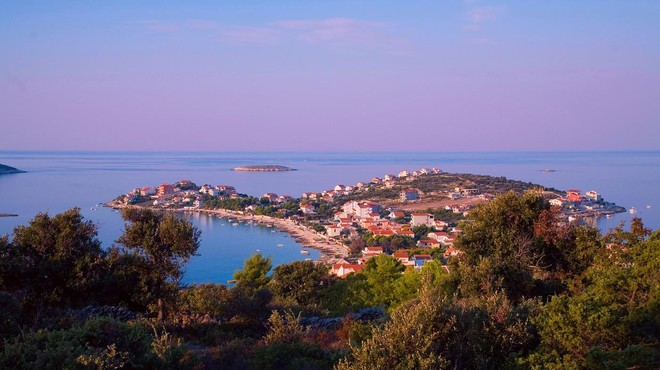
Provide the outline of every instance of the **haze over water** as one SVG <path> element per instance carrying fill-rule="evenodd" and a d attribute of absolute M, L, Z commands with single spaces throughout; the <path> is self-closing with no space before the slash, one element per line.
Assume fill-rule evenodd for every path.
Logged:
<path fill-rule="evenodd" d="M 106 208 L 91 209 L 97 204 L 108 201 L 137 187 L 158 185 L 188 179 L 198 184 L 223 184 L 235 186 L 240 193 L 256 196 L 269 192 L 296 197 L 307 191 L 323 191 L 340 184 L 348 185 L 404 170 L 412 171 L 425 167 L 437 167 L 447 172 L 484 174 L 531 182 L 562 190 L 573 188 L 599 191 L 606 200 L 627 208 L 635 207 L 648 228 L 660 229 L 660 196 L 656 189 L 660 179 L 660 152 L 559 152 L 393 153 L 245 152 L 60 152 L 38 151 L 0 151 L 0 162 L 24 170 L 29 173 L 0 176 L 0 212 L 15 213 L 20 216 L 0 218 L 0 234 L 11 233 L 16 225 L 25 225 L 37 212 L 47 211 L 52 215 L 72 207 L 80 207 L 85 217 L 99 225 L 99 237 L 105 247 L 110 246 L 121 233 L 123 223 L 118 213 Z M 273 255 L 275 264 L 303 259 L 295 242 L 285 234 L 254 225 L 233 226 L 220 219 L 197 215 L 190 218 L 202 231 L 201 256 L 195 258 L 187 267 L 185 282 L 226 282 L 247 257 L 258 250 L 267 255 Z M 270 173 L 248 173 L 231 171 L 232 167 L 249 164 L 277 164 L 292 167 L 298 171 Z M 597 225 L 603 232 L 632 217 L 629 213 L 615 215 L 612 219 L 598 218 Z M 312 250 L 311 258 L 317 258 L 319 253 Z M 557 171 L 550 173 L 541 172 L 547 168 Z"/>

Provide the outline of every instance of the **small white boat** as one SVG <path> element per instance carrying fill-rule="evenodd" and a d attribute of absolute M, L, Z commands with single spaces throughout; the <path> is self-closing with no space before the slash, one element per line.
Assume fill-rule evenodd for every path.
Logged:
<path fill-rule="evenodd" d="M 285 245 L 281 243 L 279 243 L 278 242 L 277 247 L 282 247 Z"/>
<path fill-rule="evenodd" d="M 612 215 L 610 214 L 606 214 L 606 218 L 610 219 L 611 217 L 612 219 Z"/>
<path fill-rule="evenodd" d="M 649 209 L 651 208 L 651 205 L 647 205 L 646 208 Z"/>
<path fill-rule="evenodd" d="M 301 254 L 304 255 L 308 255 L 310 254 L 308 250 L 303 250 L 305 249 L 301 250 Z"/>
<path fill-rule="evenodd" d="M 631 207 L 629 210 L 630 215 L 631 214 L 635 214 L 637 210 L 636 209 L 635 207 Z"/>

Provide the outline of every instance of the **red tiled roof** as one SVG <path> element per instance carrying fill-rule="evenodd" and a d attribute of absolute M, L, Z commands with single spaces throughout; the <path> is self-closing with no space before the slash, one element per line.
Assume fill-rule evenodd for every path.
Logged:
<path fill-rule="evenodd" d="M 415 259 L 423 259 L 428 260 L 432 259 L 432 256 L 428 254 L 417 254 L 412 257 Z"/>

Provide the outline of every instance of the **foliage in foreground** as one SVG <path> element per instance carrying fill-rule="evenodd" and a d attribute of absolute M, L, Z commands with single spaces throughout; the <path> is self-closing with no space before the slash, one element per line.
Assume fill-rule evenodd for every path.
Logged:
<path fill-rule="evenodd" d="M 659 367 L 660 299 L 660 233 L 645 229 L 640 220 L 634 219 L 628 232 L 620 228 L 603 237 L 595 229 L 558 223 L 555 211 L 535 192 L 519 195 L 508 193 L 470 213 L 456 246 L 466 254 L 448 261 L 449 272 L 438 262 L 428 264 L 420 271 L 404 268 L 397 260 L 385 255 L 369 260 L 363 271 L 338 280 L 329 277 L 325 266 L 302 261 L 276 267 L 271 275 L 271 258 L 253 255 L 235 276 L 236 286 L 205 284 L 182 288 L 178 284 L 184 262 L 196 251 L 199 235 L 191 225 L 168 215 L 127 212 L 125 234 L 119 239 L 124 245 L 103 250 L 96 239 L 96 227 L 84 219 L 76 209 L 52 217 L 39 213 L 29 225 L 16 228 L 12 239 L 0 237 L 0 364 L 0 368 L 146 368 L 309 369 L 440 369 L 553 368 L 654 369 Z M 86 306 L 122 306 L 148 318 L 121 322 L 110 318 L 82 317 L 78 313 Z M 375 305 L 390 313 L 390 318 L 359 321 L 351 313 Z M 308 325 L 310 316 L 345 316 L 326 325 Z"/>

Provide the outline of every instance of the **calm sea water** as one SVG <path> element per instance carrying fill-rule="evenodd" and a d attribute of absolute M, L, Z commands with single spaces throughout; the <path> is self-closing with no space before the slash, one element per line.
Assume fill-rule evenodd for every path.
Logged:
<path fill-rule="evenodd" d="M 108 209 L 91 210 L 95 204 L 107 201 L 138 186 L 154 186 L 162 183 L 188 179 L 198 184 L 225 184 L 235 186 L 239 192 L 257 196 L 270 192 L 298 197 L 305 191 L 322 191 L 340 184 L 351 184 L 387 174 L 427 167 L 437 167 L 449 172 L 485 174 L 532 182 L 560 189 L 598 190 L 607 200 L 628 208 L 634 207 L 647 226 L 656 229 L 660 228 L 660 195 L 657 190 L 660 179 L 660 152 L 629 152 L 435 153 L 315 153 L 173 152 L 61 152 L 39 151 L 0 151 L 0 163 L 23 169 L 29 173 L 0 176 L 0 212 L 19 214 L 19 217 L 0 218 L 0 234 L 11 233 L 15 226 L 25 224 L 39 211 L 48 211 L 51 215 L 73 207 L 80 207 L 85 217 L 99 224 L 99 239 L 108 247 L 120 235 L 124 224 L 118 214 Z M 258 251 L 272 257 L 276 264 L 302 259 L 299 246 L 284 233 L 253 225 L 229 225 L 226 220 L 196 214 L 190 218 L 202 231 L 202 244 L 198 256 L 187 267 L 184 282 L 226 282 L 250 255 Z M 262 173 L 233 172 L 230 168 L 250 164 L 279 164 L 299 169 L 292 172 Z M 626 213 L 596 220 L 596 225 L 604 231 L 630 220 L 631 215 Z M 550 173 L 541 172 L 546 167 L 557 171 Z M 318 252 L 312 251 L 310 258 L 318 258 Z"/>

